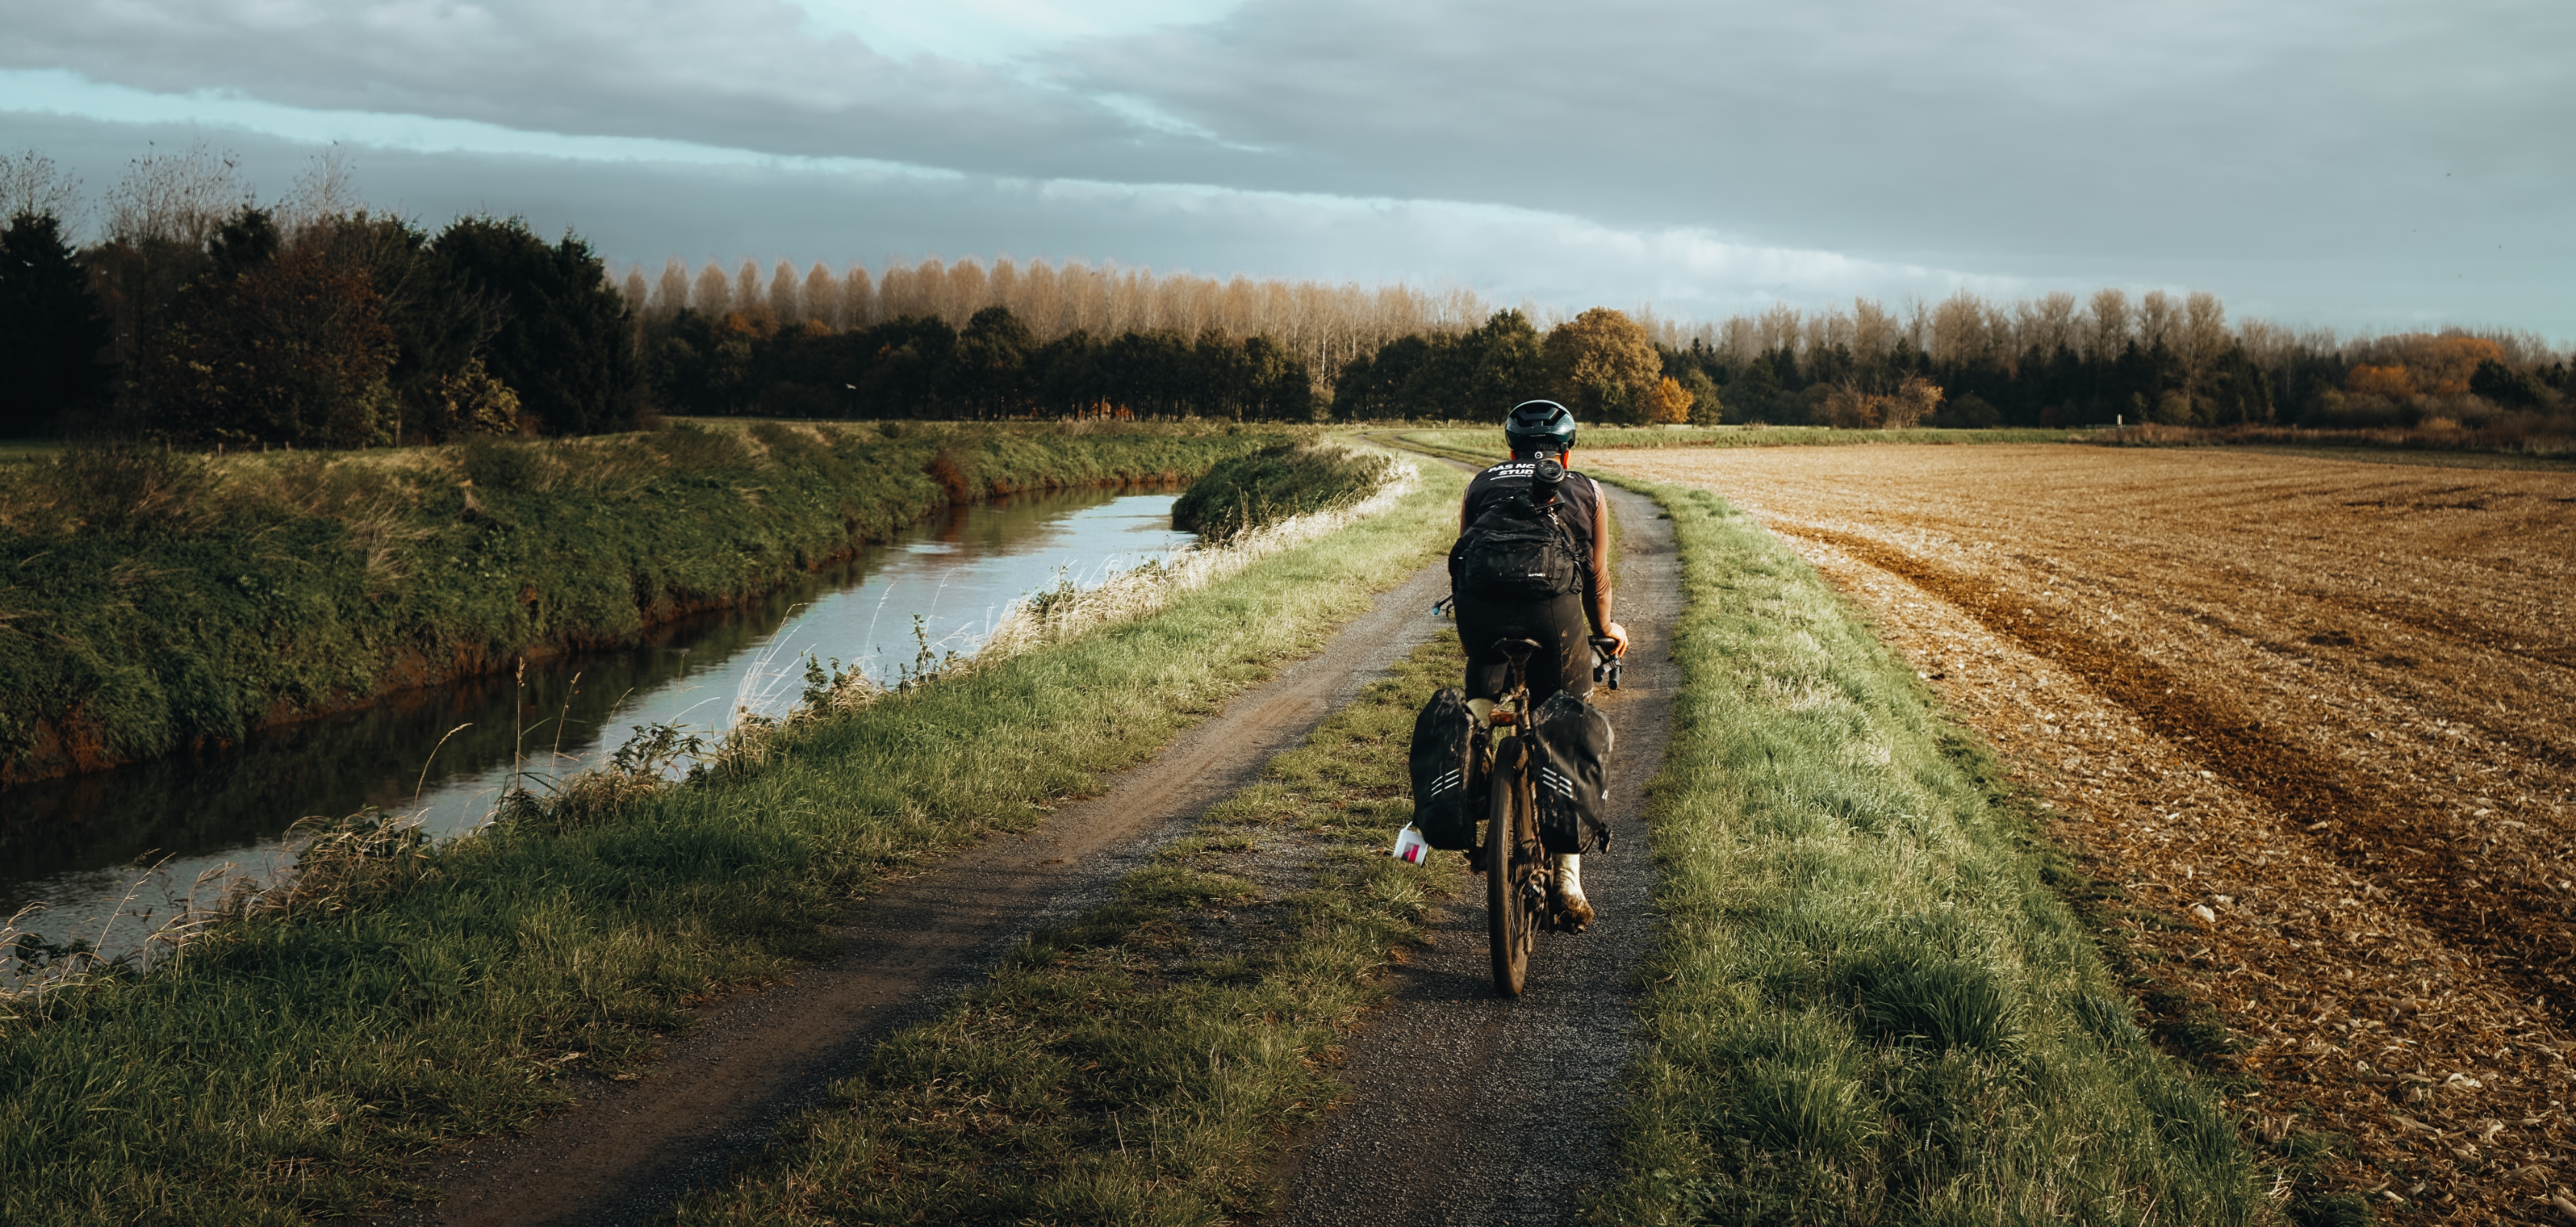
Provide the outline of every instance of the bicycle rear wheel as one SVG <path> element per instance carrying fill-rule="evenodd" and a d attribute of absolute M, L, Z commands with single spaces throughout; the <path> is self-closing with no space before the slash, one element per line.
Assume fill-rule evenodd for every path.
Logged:
<path fill-rule="evenodd" d="M 1489 817 L 1484 848 L 1493 977 L 1498 994 L 1516 998 L 1524 988 L 1533 927 L 1522 895 L 1526 861 L 1517 855 L 1525 831 L 1528 796 L 1517 737 L 1498 756 L 1490 787 Z"/>

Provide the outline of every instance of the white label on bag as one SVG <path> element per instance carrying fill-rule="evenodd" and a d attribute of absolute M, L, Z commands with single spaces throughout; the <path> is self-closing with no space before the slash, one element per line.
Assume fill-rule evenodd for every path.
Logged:
<path fill-rule="evenodd" d="M 1424 864 L 1432 850 L 1416 828 L 1409 823 L 1399 833 L 1391 853 L 1395 858 L 1417 865 Z"/>

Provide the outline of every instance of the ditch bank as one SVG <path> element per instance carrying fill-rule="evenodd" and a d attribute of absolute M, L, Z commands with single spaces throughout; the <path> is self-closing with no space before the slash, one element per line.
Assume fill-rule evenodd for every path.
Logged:
<path fill-rule="evenodd" d="M 955 503 L 1024 490 L 1192 479 L 1216 464 L 1288 438 L 1218 425 L 759 424 L 743 429 L 681 426 L 648 434 L 548 441 L 480 440 L 457 446 L 380 452 L 201 456 L 136 449 L 77 451 L 0 476 L 0 736 L 0 785 L 88 772 L 189 747 L 228 744 L 254 729 L 363 707 L 393 693 L 511 669 L 517 660 L 635 642 L 653 626 L 753 599 Z"/>
<path fill-rule="evenodd" d="M 542 807 L 450 845 L 358 841 L 357 855 L 305 867 L 293 898 L 228 920 L 144 974 L 105 974 L 8 1001 L 0 1025 L 0 1218 L 12 1222 L 285 1221 L 358 1215 L 433 1194 L 423 1157 L 470 1138 L 516 1132 L 613 1084 L 656 1077 L 655 1052 L 691 1027 L 696 1007 L 782 981 L 836 954 L 851 900 L 877 892 L 890 874 L 994 837 L 1036 831 L 1062 803 L 1086 796 L 1326 640 L 1445 547 L 1456 477 L 1429 472 L 1390 508 L 1173 596 L 1152 615 L 1118 621 L 844 711 L 790 723 L 693 782 Z M 152 1153 L 148 1168 L 112 1156 Z"/>

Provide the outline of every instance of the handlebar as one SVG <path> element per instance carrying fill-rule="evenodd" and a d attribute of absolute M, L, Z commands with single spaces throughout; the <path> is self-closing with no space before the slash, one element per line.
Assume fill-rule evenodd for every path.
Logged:
<path fill-rule="evenodd" d="M 1594 652 L 1593 681 L 1615 691 L 1620 688 L 1622 661 L 1617 652 L 1619 641 L 1609 636 L 1589 636 L 1589 642 Z"/>

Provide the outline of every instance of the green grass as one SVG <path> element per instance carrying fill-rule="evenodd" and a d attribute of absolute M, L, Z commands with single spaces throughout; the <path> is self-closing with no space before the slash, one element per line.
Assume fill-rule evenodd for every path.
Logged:
<path fill-rule="evenodd" d="M 25 778 L 160 754 L 202 739 L 229 740 L 266 721 L 361 703 L 387 690 L 504 668 L 520 653 L 624 642 L 671 614 L 745 600 L 951 502 L 1019 489 L 1196 476 L 1215 464 L 1284 437 L 1209 427 L 934 426 L 803 427 L 763 424 L 743 430 L 691 430 L 546 442 L 486 440 L 455 447 L 206 457 L 141 448 L 63 451 L 55 462 L 0 466 L 0 779 Z"/>
<path fill-rule="evenodd" d="M 0 1023 L 0 1220 L 13 1224 L 284 1223 L 358 1213 L 411 1189 L 419 1154 L 449 1140 L 516 1127 L 578 1093 L 581 1072 L 631 1069 L 695 1001 L 777 976 L 817 950 L 818 927 L 889 868 L 1037 821 L 1049 802 L 1096 791 L 1104 774 L 1139 761 L 1238 690 L 1263 680 L 1446 547 L 1459 479 L 1428 465 L 1423 485 L 1397 508 L 1182 598 L 1161 614 L 887 698 L 844 717 L 785 726 L 758 765 L 553 821 L 515 821 L 443 847 L 395 846 L 360 862 L 336 862 L 290 913 L 234 920 L 154 969 L 3 1005 L 15 1014 Z M 1139 906 L 1190 891 L 1167 882 Z"/>
<path fill-rule="evenodd" d="M 890 1038 L 865 1074 L 834 1087 L 832 1103 L 788 1124 L 772 1153 L 728 1187 L 690 1197 L 676 1217 L 681 1224 L 852 1222 L 1198 1225 L 1236 1221 L 1272 1207 L 1271 1164 L 1296 1127 L 1316 1121 L 1341 1089 L 1325 1070 L 1338 1029 L 1382 995 L 1373 975 L 1417 935 L 1434 890 L 1455 877 L 1454 862 L 1418 869 L 1383 854 L 1411 810 L 1404 762 L 1415 711 L 1464 664 L 1453 635 L 1443 635 L 1327 719 L 1302 747 L 1274 758 L 1260 781 L 1209 810 L 1196 834 L 1176 841 L 1123 882 L 1117 900 L 1028 943 L 982 986 L 935 1019 Z"/>
<path fill-rule="evenodd" d="M 1172 510 L 1174 525 L 1212 539 L 1226 540 L 1244 531 L 1363 499 L 1377 487 L 1388 461 L 1384 453 L 1316 442 L 1276 445 L 1218 463 L 1177 499 Z"/>
<path fill-rule="evenodd" d="M 1618 1172 L 1593 1206 L 1599 1222 L 1889 1224 L 2053 1223 L 2232 1224 L 2267 1218 L 2250 1158 L 2218 1100 L 2152 1046 L 2086 930 L 2045 881 L 2050 857 L 2000 786 L 1992 758 L 1937 716 L 1929 693 L 1812 571 L 1748 518 L 1706 491 L 1646 486 L 1674 516 L 1689 610 L 1672 638 L 1683 678 L 1670 757 L 1652 792 L 1658 946 L 1642 973 L 1641 1039 L 1617 1133 Z"/>

